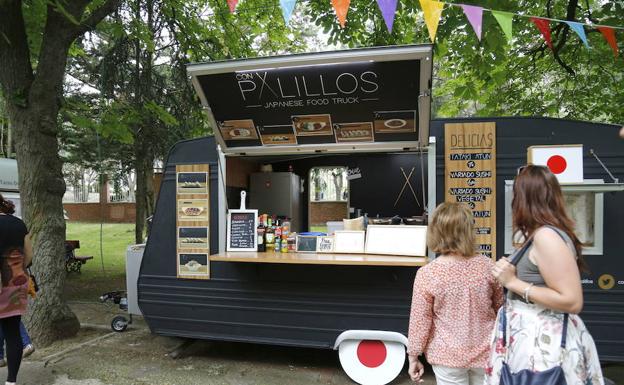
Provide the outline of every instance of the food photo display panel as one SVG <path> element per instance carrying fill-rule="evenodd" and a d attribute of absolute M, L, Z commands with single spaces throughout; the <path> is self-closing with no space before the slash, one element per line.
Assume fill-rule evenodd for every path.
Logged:
<path fill-rule="evenodd" d="M 208 199 L 188 199 L 186 200 L 178 200 L 178 221 L 208 221 Z"/>
<path fill-rule="evenodd" d="M 372 122 L 359 122 L 357 123 L 342 123 L 334 124 L 334 128 L 337 142 L 370 142 L 374 141 L 373 126 Z"/>
<path fill-rule="evenodd" d="M 245 119 L 243 120 L 228 120 L 219 122 L 219 128 L 222 135 L 223 139 L 227 141 L 234 140 L 249 140 L 258 139 L 258 135 L 253 120 L 249 119 Z"/>
<path fill-rule="evenodd" d="M 177 194 L 207 194 L 208 190 L 207 181 L 208 177 L 206 172 L 177 172 Z"/>
<path fill-rule="evenodd" d="M 298 115 L 292 116 L 292 122 L 297 136 L 314 136 L 333 135 L 333 132 L 331 118 L 329 114 L 321 114 L 317 115 Z"/>
<path fill-rule="evenodd" d="M 208 227 L 178 227 L 178 249 L 208 249 Z"/>
<path fill-rule="evenodd" d="M 411 111 L 378 111 L 374 112 L 374 130 L 376 134 L 395 133 L 411 133 L 416 131 L 416 111 Z"/>
<path fill-rule="evenodd" d="M 204 253 L 182 253 L 178 255 L 178 273 L 179 277 L 188 277 L 186 276 L 195 277 L 208 277 L 209 273 L 208 254 Z"/>

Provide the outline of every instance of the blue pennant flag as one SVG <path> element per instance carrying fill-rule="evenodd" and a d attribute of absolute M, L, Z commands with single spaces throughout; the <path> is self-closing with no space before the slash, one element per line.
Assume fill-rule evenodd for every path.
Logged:
<path fill-rule="evenodd" d="M 288 25 L 297 0 L 280 0 L 280 4 L 282 11 L 282 12 L 286 25 Z"/>
<path fill-rule="evenodd" d="M 589 46 L 583 24 L 578 22 L 566 21 L 566 25 L 567 23 L 571 29 L 576 32 L 576 33 L 582 41 L 587 48 L 589 48 Z"/>

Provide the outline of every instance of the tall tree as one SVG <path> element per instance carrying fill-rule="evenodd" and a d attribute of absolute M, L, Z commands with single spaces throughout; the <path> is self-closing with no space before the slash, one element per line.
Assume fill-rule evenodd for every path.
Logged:
<path fill-rule="evenodd" d="M 27 316 L 30 331 L 39 344 L 45 345 L 59 337 L 76 333 L 79 327 L 78 320 L 64 301 L 62 295 L 65 278 L 63 263 L 65 226 L 62 203 L 65 186 L 62 173 L 62 164 L 58 151 L 58 138 L 59 130 L 58 117 L 69 48 L 75 40 L 95 27 L 105 17 L 118 7 L 120 0 L 56 0 L 23 2 L 19 0 L 0 0 L 0 84 L 5 97 L 8 114 L 14 129 L 21 191 L 25 217 L 34 240 L 35 252 L 33 268 L 42 290 Z"/>

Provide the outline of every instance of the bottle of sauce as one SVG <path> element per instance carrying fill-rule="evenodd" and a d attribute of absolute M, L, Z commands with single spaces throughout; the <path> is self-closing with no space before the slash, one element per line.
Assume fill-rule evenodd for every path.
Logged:
<path fill-rule="evenodd" d="M 257 232 L 257 251 L 260 252 L 265 252 L 266 250 L 265 239 L 264 241 L 265 236 L 264 215 L 260 215 L 258 223 Z"/>
<path fill-rule="evenodd" d="M 269 252 L 274 250 L 275 236 L 271 218 L 267 218 L 267 226 L 265 230 L 265 251 Z"/>
<path fill-rule="evenodd" d="M 281 252 L 284 253 L 288 253 L 289 249 L 288 242 L 288 235 L 283 234 L 282 237 L 281 248 Z"/>

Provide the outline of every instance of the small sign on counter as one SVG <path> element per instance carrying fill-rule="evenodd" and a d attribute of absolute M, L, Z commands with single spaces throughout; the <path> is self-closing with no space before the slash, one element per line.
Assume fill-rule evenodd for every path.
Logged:
<path fill-rule="evenodd" d="M 227 251 L 257 251 L 257 238 L 258 210 L 236 209 L 228 210 L 227 225 Z"/>

